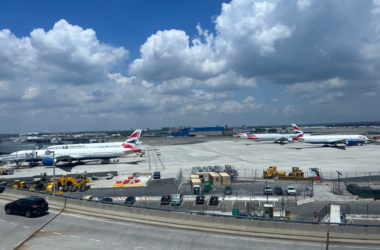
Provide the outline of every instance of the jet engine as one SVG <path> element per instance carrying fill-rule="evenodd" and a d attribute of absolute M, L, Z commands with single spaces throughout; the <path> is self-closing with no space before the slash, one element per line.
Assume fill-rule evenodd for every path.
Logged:
<path fill-rule="evenodd" d="M 42 160 L 42 164 L 45 166 L 53 166 L 53 163 L 54 159 L 52 158 L 45 158 Z"/>
<path fill-rule="evenodd" d="M 357 143 L 354 141 L 347 141 L 344 143 L 348 146 L 353 146 Z"/>

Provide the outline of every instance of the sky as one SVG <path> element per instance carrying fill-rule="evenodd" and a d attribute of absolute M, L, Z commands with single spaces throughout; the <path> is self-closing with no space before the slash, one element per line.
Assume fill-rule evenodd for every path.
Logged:
<path fill-rule="evenodd" d="M 351 122 L 380 120 L 379 104 L 380 86 L 380 0 L 290 0 L 174 1 L 38 1 L 1 1 L 0 7 L 0 133 L 18 133 L 48 131 L 126 130 L 132 128 L 155 128 L 181 126 L 229 126 Z"/>

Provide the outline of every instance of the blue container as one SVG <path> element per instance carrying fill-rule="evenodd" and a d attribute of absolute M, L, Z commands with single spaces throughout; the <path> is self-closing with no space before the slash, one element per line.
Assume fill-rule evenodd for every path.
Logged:
<path fill-rule="evenodd" d="M 230 176 L 232 181 L 233 179 L 234 181 L 234 176 L 233 175 Z"/>

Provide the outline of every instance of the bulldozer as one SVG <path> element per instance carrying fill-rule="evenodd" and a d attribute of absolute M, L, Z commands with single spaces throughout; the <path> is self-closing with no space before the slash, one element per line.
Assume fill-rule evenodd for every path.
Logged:
<path fill-rule="evenodd" d="M 34 182 L 33 180 L 32 187 L 31 185 L 30 190 L 33 190 L 40 191 L 44 189 L 44 184 L 40 181 L 42 180 L 35 180 Z"/>
<path fill-rule="evenodd" d="M 65 173 L 62 177 L 58 177 L 57 176 L 56 181 L 60 182 L 60 186 L 62 186 L 62 191 L 65 192 L 72 191 L 70 192 L 75 192 L 78 190 L 81 192 L 86 191 L 87 189 L 86 183 L 90 183 L 90 180 L 86 178 L 85 174 L 76 178 L 72 177 L 67 177 L 67 175 Z M 53 179 L 51 179 L 51 182 L 53 182 Z"/>
<path fill-rule="evenodd" d="M 266 178 L 273 178 L 279 176 L 285 176 L 287 172 L 277 171 L 277 167 L 275 166 L 270 166 L 268 169 L 263 171 L 263 177 Z"/>
<path fill-rule="evenodd" d="M 292 172 L 288 174 L 288 176 L 293 177 L 304 177 L 304 174 L 302 170 L 300 169 L 298 168 L 300 167 L 292 167 Z"/>
<path fill-rule="evenodd" d="M 15 180 L 13 184 L 13 188 L 18 188 L 27 189 L 26 183 L 25 181 Z"/>

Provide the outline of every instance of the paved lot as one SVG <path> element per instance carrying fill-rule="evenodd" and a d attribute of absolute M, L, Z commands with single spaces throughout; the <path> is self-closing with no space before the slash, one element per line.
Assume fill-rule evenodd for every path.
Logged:
<path fill-rule="evenodd" d="M 306 172 L 312 167 L 319 167 L 326 178 L 337 178 L 336 170 L 341 172 L 349 177 L 365 175 L 379 175 L 378 163 L 380 159 L 379 146 L 375 145 L 355 146 L 343 148 L 325 147 L 301 143 L 296 143 L 281 145 L 268 142 L 252 142 L 246 139 L 234 138 L 209 138 L 186 138 L 187 141 L 192 143 L 173 145 L 184 139 L 152 139 L 154 146 L 161 154 L 159 158 L 163 164 L 165 169 L 161 168 L 155 157 L 157 166 L 153 164 L 153 157 L 150 167 L 148 156 L 133 158 L 121 158 L 119 163 L 101 164 L 93 162 L 68 168 L 65 172 L 65 164 L 58 164 L 57 174 L 60 175 L 69 171 L 73 173 L 117 171 L 120 176 L 128 176 L 135 172 L 153 172 L 159 168 L 162 178 L 171 178 L 175 177 L 179 169 L 183 169 L 185 177 L 190 174 L 192 166 L 224 165 L 228 164 L 233 165 L 238 169 L 240 177 L 260 177 L 263 170 L 272 165 L 278 166 L 278 170 L 289 172 L 293 166 L 298 166 Z M 31 169 L 24 169 L 15 173 L 14 177 L 20 177 L 34 175 L 44 172 L 52 173 L 52 167 L 37 166 Z M 145 141 L 142 146 L 149 148 L 150 141 Z"/>

